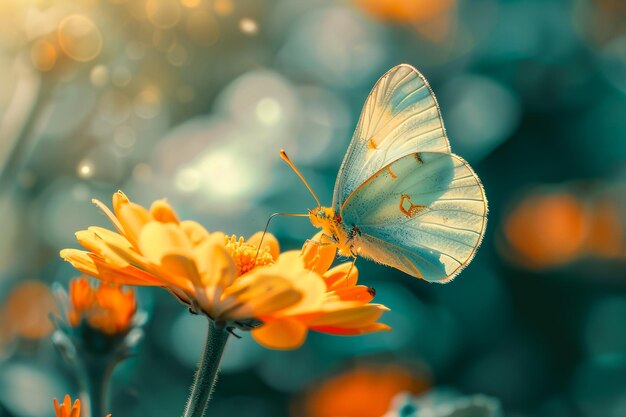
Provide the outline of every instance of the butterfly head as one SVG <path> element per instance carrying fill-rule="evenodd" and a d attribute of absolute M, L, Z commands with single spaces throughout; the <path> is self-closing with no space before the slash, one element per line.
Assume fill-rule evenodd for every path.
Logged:
<path fill-rule="evenodd" d="M 329 207 L 318 207 L 309 211 L 309 217 L 311 222 L 315 227 L 322 228 L 328 227 L 330 224 L 335 223 L 337 219 L 333 209 Z"/>

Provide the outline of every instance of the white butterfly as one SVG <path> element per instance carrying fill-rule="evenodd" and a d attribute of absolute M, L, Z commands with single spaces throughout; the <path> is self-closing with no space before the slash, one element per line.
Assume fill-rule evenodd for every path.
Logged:
<path fill-rule="evenodd" d="M 403 63 L 393 68 L 381 77 L 367 98 L 354 134 L 339 171 L 335 185 L 332 208 L 319 206 L 308 214 L 314 226 L 322 228 L 326 240 L 338 246 L 339 253 L 346 256 L 361 256 L 398 269 L 410 275 L 430 281 L 447 282 L 453 279 L 472 259 L 483 238 L 486 226 L 487 202 L 480 180 L 466 161 L 451 152 L 436 99 L 427 81 L 416 69 Z M 302 178 L 282 151 L 282 156 Z"/>

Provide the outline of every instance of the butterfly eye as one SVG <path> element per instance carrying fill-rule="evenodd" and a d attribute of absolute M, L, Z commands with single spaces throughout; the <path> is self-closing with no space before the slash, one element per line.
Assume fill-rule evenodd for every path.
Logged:
<path fill-rule="evenodd" d="M 317 214 L 318 217 L 322 219 L 324 219 L 326 216 L 325 212 L 323 210 L 319 210 Z"/>

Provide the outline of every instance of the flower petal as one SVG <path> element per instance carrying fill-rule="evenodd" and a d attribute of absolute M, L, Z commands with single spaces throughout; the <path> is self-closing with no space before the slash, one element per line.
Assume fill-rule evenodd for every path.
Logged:
<path fill-rule="evenodd" d="M 119 223 L 123 226 L 124 235 L 133 245 L 137 246 L 139 233 L 144 225 L 150 221 L 150 213 L 143 207 L 130 201 L 123 192 L 119 191 L 113 194 L 113 208 Z"/>
<path fill-rule="evenodd" d="M 294 349 L 300 347 L 305 341 L 307 333 L 307 326 L 296 319 L 292 318 L 284 318 L 277 320 L 273 320 L 258 328 L 252 330 L 252 336 L 258 343 L 268 348 L 277 349 Z"/>
<path fill-rule="evenodd" d="M 339 288 L 334 291 L 334 295 L 336 295 L 340 300 L 345 301 L 355 301 L 360 302 L 364 304 L 369 303 L 374 297 L 376 293 L 374 289 L 363 285 L 344 288 Z"/>
<path fill-rule="evenodd" d="M 385 324 L 375 322 L 362 327 L 352 328 L 336 327 L 328 326 L 314 327 L 310 327 L 310 329 L 316 331 L 329 334 L 338 335 L 358 335 L 370 333 L 380 331 L 390 331 L 393 329 L 391 327 Z"/>
<path fill-rule="evenodd" d="M 161 280 L 150 274 L 132 266 L 121 268 L 113 267 L 105 262 L 100 256 L 83 251 L 72 249 L 65 249 L 60 252 L 60 256 L 74 266 L 75 268 L 84 273 L 102 280 L 119 284 L 126 285 L 155 286 L 163 286 L 164 284 Z"/>
<path fill-rule="evenodd" d="M 173 209 L 167 202 L 165 199 L 154 201 L 150 209 L 150 213 L 153 219 L 159 222 L 164 223 L 179 223 L 178 217 Z"/>
<path fill-rule="evenodd" d="M 329 290 L 334 290 L 340 288 L 352 287 L 355 286 L 358 280 L 358 270 L 353 262 L 347 262 L 336 266 L 327 271 L 323 276 Z"/>
<path fill-rule="evenodd" d="M 311 319 L 307 322 L 310 327 L 326 327 L 359 328 L 370 324 L 378 320 L 384 311 L 388 310 L 387 308 L 378 304 L 366 304 L 368 305 L 352 306 L 341 309 L 335 309 L 317 316 Z"/>
<path fill-rule="evenodd" d="M 186 220 L 181 222 L 180 221 L 180 226 L 183 231 L 187 236 L 192 245 L 196 246 L 209 237 L 209 232 L 201 225 L 194 221 Z"/>
<path fill-rule="evenodd" d="M 270 233 L 265 233 L 265 236 L 263 236 L 263 232 L 257 232 L 250 237 L 246 242 L 248 244 L 258 248 L 262 240 L 263 247 L 267 248 L 270 254 L 275 261 L 277 260 L 280 252 L 280 249 L 278 241 L 275 236 Z"/>
<path fill-rule="evenodd" d="M 233 285 L 226 289 L 221 307 L 225 307 L 220 314 L 224 316 L 227 314 L 230 320 L 237 320 L 246 319 L 268 315 L 278 312 L 296 304 L 303 298 L 304 294 L 294 287 L 292 281 L 278 276 L 264 275 L 256 275 L 249 278 L 247 277 L 239 280 Z M 232 300 L 228 303 L 228 297 Z"/>
<path fill-rule="evenodd" d="M 313 238 L 309 240 L 303 245 L 301 254 L 306 268 L 313 271 L 321 274 L 325 273 L 332 264 L 336 255 L 337 246 L 329 242 L 322 242 L 322 232 L 318 232 Z"/>
<path fill-rule="evenodd" d="M 139 237 L 139 247 L 142 254 L 151 262 L 159 266 L 163 257 L 170 254 L 192 257 L 192 246 L 187 237 L 180 227 L 172 223 L 162 223 L 153 221 L 145 225 L 141 230 Z"/>

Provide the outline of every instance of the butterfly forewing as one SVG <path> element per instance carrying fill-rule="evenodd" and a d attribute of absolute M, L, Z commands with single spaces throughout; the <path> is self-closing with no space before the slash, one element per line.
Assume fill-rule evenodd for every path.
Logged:
<path fill-rule="evenodd" d="M 420 152 L 407 155 L 381 169 L 362 184 L 346 199 L 341 212 L 344 224 L 358 226 L 360 234 L 355 243 L 361 254 L 378 262 L 392 266 L 409 274 L 431 281 L 446 282 L 453 278 L 472 258 L 483 237 L 486 223 L 487 205 L 483 189 L 477 176 L 463 159 L 451 153 Z"/>
<path fill-rule="evenodd" d="M 336 181 L 333 199 L 333 207 L 337 213 L 346 199 L 363 183 L 383 167 L 405 155 L 419 151 L 441 152 L 448 153 L 450 149 L 436 99 L 429 85 L 422 75 L 410 65 L 402 64 L 393 68 L 380 78 L 367 98 L 354 134 Z"/>

